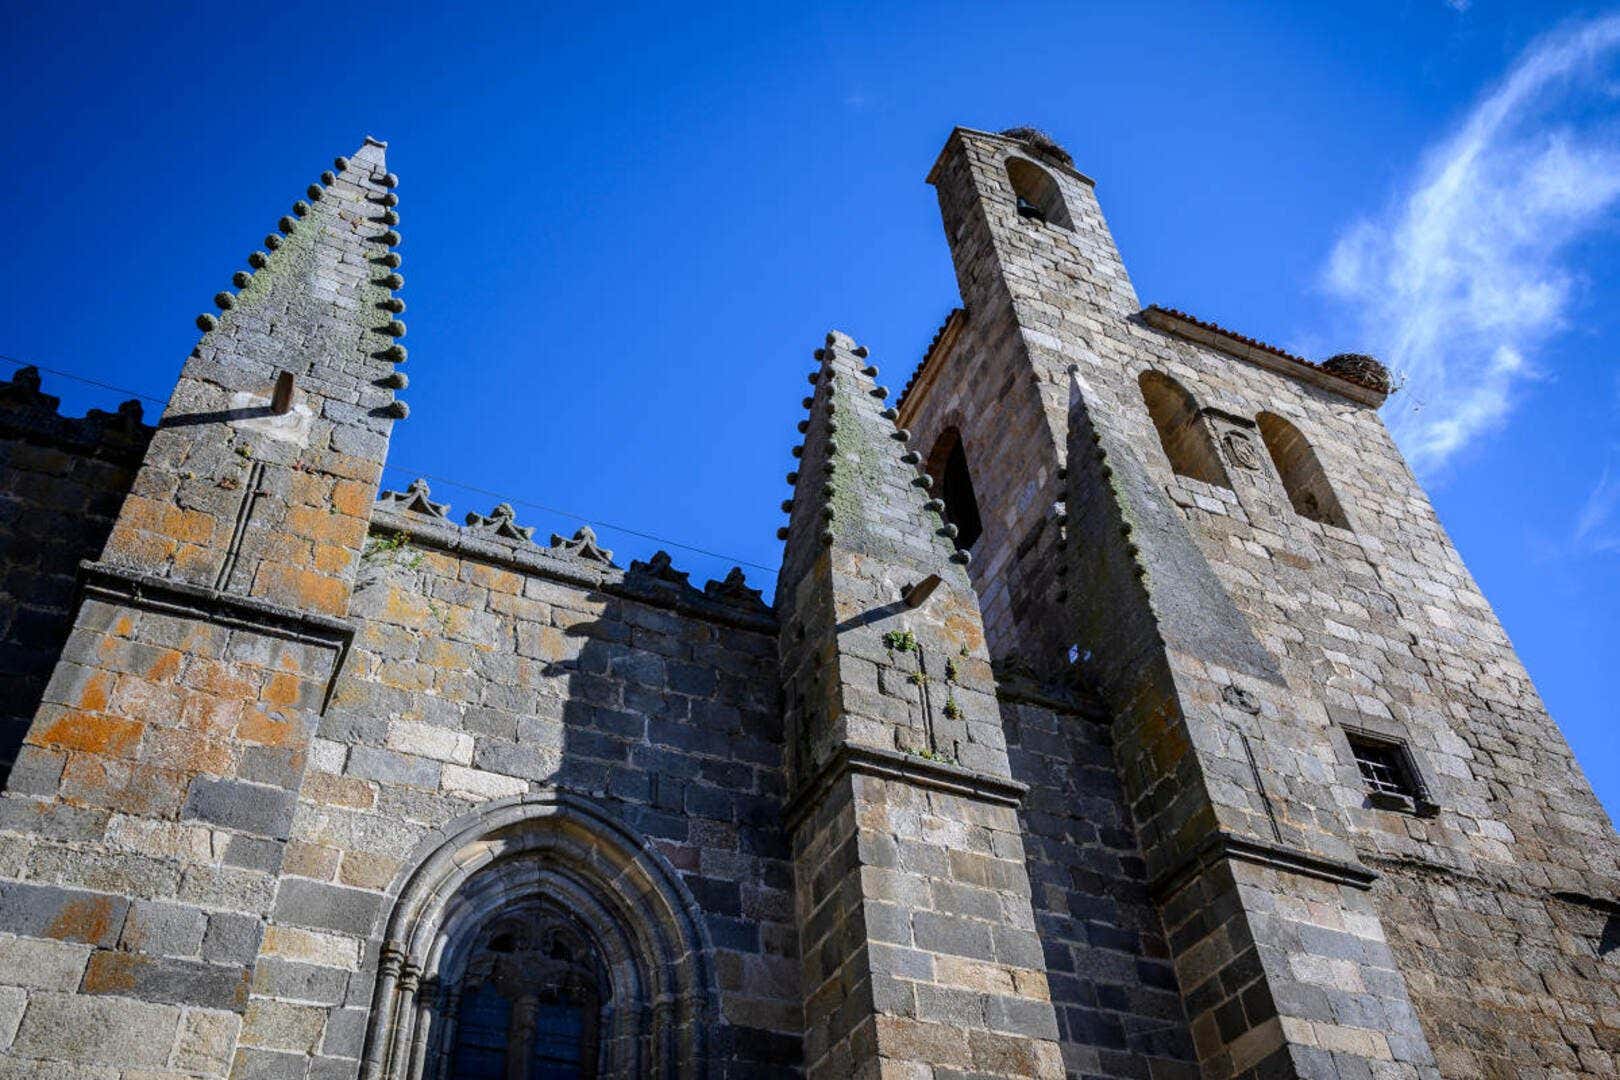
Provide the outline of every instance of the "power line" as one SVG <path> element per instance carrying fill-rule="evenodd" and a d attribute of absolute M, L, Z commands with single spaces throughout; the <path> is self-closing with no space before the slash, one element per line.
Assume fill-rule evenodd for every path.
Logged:
<path fill-rule="evenodd" d="M 166 405 L 166 399 L 156 397 L 126 388 L 92 379 L 66 371 L 46 366 L 4 354 L 0 354 L 0 360 L 11 363 L 19 367 L 31 366 L 41 371 L 84 384 L 112 391 L 161 405 Z"/>
<path fill-rule="evenodd" d="M 443 483 L 474 493 L 568 518 L 601 528 L 638 537 L 706 556 L 734 563 L 775 575 L 777 571 L 770 567 L 693 545 L 671 540 L 657 535 L 625 526 L 611 523 L 533 501 L 503 495 L 499 492 L 445 477 L 416 470 L 408 466 L 386 463 L 385 468 L 436 483 Z"/>
<path fill-rule="evenodd" d="M 575 520 L 600 528 L 735 564 L 776 576 L 777 570 L 759 563 L 678 541 L 639 529 L 612 523 L 531 500 L 510 496 L 459 480 L 415 470 L 407 466 L 385 462 L 383 467 L 436 483 L 446 484 L 463 490 Z M 108 390 L 162 406 L 168 404 L 165 399 L 90 378 L 68 371 L 46 366 L 5 354 L 0 354 L 0 359 L 19 367 L 31 366 L 40 371 L 86 385 Z"/>

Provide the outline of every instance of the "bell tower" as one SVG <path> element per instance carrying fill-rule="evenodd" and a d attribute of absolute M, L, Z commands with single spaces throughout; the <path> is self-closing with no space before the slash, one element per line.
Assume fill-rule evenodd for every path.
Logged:
<path fill-rule="evenodd" d="M 1343 968 L 1343 984 L 1367 987 L 1380 1014 L 1413 1017 L 1404 982 L 1394 969 L 1369 889 L 1378 876 L 1360 861 L 1321 759 L 1332 754 L 1331 735 L 1315 689 L 1278 658 L 1278 638 L 1237 604 L 1219 536 L 1201 532 L 1186 507 L 1238 505 L 1248 496 L 1226 478 L 1240 466 L 1209 460 L 1205 477 L 1182 484 L 1165 456 L 1186 444 L 1254 451 L 1253 420 L 1234 402 L 1191 403 L 1172 416 L 1165 446 L 1142 394 L 1145 374 L 1176 384 L 1176 347 L 1146 319 L 1101 212 L 1092 183 L 1055 142 L 1030 128 L 995 133 L 957 129 L 931 171 L 963 296 L 903 398 L 899 420 L 933 471 L 947 460 L 940 447 L 960 440 L 984 530 L 969 552 L 992 654 L 1050 684 L 1079 684 L 1098 696 L 1109 719 L 1114 760 L 1175 968 L 1192 1041 L 1206 1076 L 1319 1075 L 1317 1058 L 1361 1058 L 1356 1068 L 1380 1070 L 1393 1060 L 1405 1076 L 1432 1068 L 1432 1056 L 1415 1021 L 1403 1021 L 1394 1041 L 1369 1036 L 1300 978 L 1308 960 Z M 1274 912 L 1309 906 L 1341 937 L 1320 943 Z M 1339 405 L 1371 414 L 1359 389 L 1307 372 Z"/>

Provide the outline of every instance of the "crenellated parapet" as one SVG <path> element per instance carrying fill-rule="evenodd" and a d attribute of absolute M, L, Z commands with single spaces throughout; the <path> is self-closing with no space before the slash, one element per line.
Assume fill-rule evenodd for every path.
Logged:
<path fill-rule="evenodd" d="M 154 428 L 144 422 L 142 402 L 133 399 L 122 402 L 114 412 L 91 408 L 83 417 L 67 417 L 60 414 L 60 398 L 43 392 L 41 374 L 37 367 L 31 365 L 17 369 L 9 380 L 0 383 L 0 438 L 12 438 L 43 445 L 51 445 L 74 452 L 118 460 L 138 460 L 152 437 Z"/>
<path fill-rule="evenodd" d="M 130 399 L 111 412 L 93 408 L 83 417 L 62 416 L 59 397 L 43 392 L 39 369 L 27 365 L 0 384 L 0 491 L 6 508 L 0 528 L 0 637 L 7 645 L 0 653 L 0 777 L 10 766 L 71 627 L 73 600 L 81 561 L 94 557 L 101 549 L 155 430 L 143 421 L 142 403 Z"/>

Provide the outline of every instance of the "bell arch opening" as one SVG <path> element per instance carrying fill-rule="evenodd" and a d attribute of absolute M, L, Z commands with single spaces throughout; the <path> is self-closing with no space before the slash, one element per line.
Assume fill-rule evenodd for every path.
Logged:
<path fill-rule="evenodd" d="M 1273 413 L 1263 412 L 1257 416 L 1257 426 L 1286 493 L 1296 513 L 1311 520 L 1341 528 L 1349 528 L 1348 518 L 1316 453 L 1299 429 L 1287 420 Z"/>
<path fill-rule="evenodd" d="M 1005 166 L 1019 216 L 1072 231 L 1074 226 L 1058 183 L 1046 170 L 1026 159 L 1018 157 L 1008 157 Z"/>
<path fill-rule="evenodd" d="M 1196 400 L 1179 382 L 1161 372 L 1149 370 L 1139 376 L 1140 390 L 1164 451 L 1174 472 L 1192 479 L 1227 488 L 1231 487 L 1230 480 L 1200 413 Z"/>
<path fill-rule="evenodd" d="M 447 831 L 401 887 L 385 933 L 362 1071 L 363 1080 L 604 1080 L 608 1078 L 705 1076 L 709 1066 L 707 1036 L 717 1016 L 706 934 L 691 898 L 672 872 L 634 834 L 587 800 L 559 794 L 491 804 Z"/>
<path fill-rule="evenodd" d="M 951 537 L 958 550 L 970 550 L 983 532 L 983 523 L 965 450 L 959 429 L 952 425 L 941 432 L 924 468 L 935 481 L 945 508 L 945 520 L 955 530 Z"/>

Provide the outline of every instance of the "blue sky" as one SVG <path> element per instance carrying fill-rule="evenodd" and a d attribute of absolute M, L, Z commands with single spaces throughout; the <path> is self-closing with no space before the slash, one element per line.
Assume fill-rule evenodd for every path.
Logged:
<path fill-rule="evenodd" d="M 1620 662 L 1620 271 L 1614 245 L 1620 198 L 1620 13 L 1584 5 L 1408 0 L 1354 5 L 845 5 L 814 9 L 449 5 L 11 5 L 0 47 L 7 79 L 0 166 L 5 252 L 0 261 L 0 353 L 164 397 L 196 335 L 192 321 L 309 182 L 368 133 L 387 139 L 400 186 L 412 417 L 396 429 L 390 486 L 425 472 L 503 494 L 542 535 L 576 527 L 559 509 L 725 554 L 726 560 L 673 549 L 698 583 L 741 562 L 775 567 L 780 499 L 811 350 L 833 325 L 864 341 L 898 386 L 957 297 L 927 170 L 952 125 L 1046 127 L 1092 176 L 1142 300 L 1173 306 L 1315 357 L 1355 347 L 1387 357 L 1406 382 L 1385 413 L 1429 485 L 1439 510 L 1612 813 L 1620 807 L 1620 755 L 1610 702 Z M 71 410 L 114 405 L 121 395 L 46 377 Z M 436 480 L 455 514 L 490 508 L 492 496 Z M 661 545 L 609 527 L 599 530 L 624 563 Z"/>

